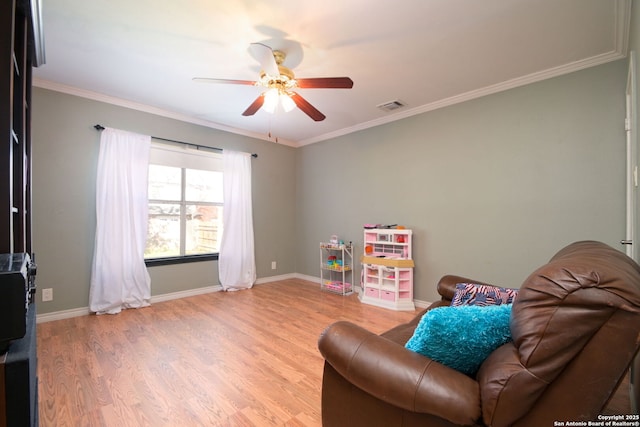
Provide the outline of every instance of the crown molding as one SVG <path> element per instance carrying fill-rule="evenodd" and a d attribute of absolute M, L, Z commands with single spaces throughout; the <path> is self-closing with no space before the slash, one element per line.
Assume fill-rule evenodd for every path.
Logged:
<path fill-rule="evenodd" d="M 246 131 L 178 113 L 112 96 L 58 83 L 43 79 L 33 78 L 33 86 L 92 100 L 148 113 L 163 117 L 214 129 L 262 140 L 273 142 L 273 140 L 263 134 Z M 279 139 L 278 144 L 296 147 L 299 145 L 285 139 Z"/>
<path fill-rule="evenodd" d="M 413 116 L 507 90 L 567 74 L 613 61 L 625 58 L 628 53 L 628 46 L 631 18 L 632 0 L 615 0 L 614 14 L 615 12 L 613 50 L 604 54 L 534 73 L 447 98 L 370 121 L 300 141 L 297 146 L 302 146 L 327 140 Z"/>
<path fill-rule="evenodd" d="M 442 108 L 533 83 L 556 77 L 624 58 L 627 56 L 630 27 L 632 0 L 615 0 L 615 18 L 613 40 L 613 50 L 604 54 L 523 76 L 475 90 L 395 113 L 353 126 L 340 129 L 314 137 L 296 142 L 284 139 L 278 139 L 277 143 L 292 147 L 299 147 L 331 139 L 403 119 Z M 143 104 L 95 92 L 40 79 L 33 78 L 33 86 L 55 91 L 148 113 L 206 127 L 271 142 L 275 141 L 266 135 L 236 128 Z"/>
<path fill-rule="evenodd" d="M 631 23 L 631 18 L 632 0 L 616 0 L 614 12 L 615 14 L 614 35 L 615 51 L 624 57 L 627 57 L 629 46 L 629 38 Z"/>
<path fill-rule="evenodd" d="M 468 101 L 507 90 L 556 77 L 624 58 L 626 46 L 620 44 L 615 50 L 604 54 L 527 75 L 447 98 L 427 104 L 356 125 L 312 138 L 300 141 L 298 145 L 303 146 L 346 135 L 352 133 L 417 115 Z"/>

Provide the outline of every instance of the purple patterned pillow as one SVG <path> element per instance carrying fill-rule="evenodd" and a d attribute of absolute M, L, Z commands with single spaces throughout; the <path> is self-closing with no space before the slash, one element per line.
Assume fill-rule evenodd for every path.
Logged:
<path fill-rule="evenodd" d="M 450 306 L 471 305 L 478 305 L 483 306 L 492 305 L 511 304 L 517 296 L 518 290 L 511 288 L 506 288 L 469 283 L 457 283 L 456 290 Z"/>

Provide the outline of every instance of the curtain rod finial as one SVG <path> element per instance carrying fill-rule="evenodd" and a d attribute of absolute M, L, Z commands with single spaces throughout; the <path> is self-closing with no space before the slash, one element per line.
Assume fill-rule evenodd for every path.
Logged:
<path fill-rule="evenodd" d="M 106 128 L 99 124 L 96 124 L 94 127 L 96 130 L 101 131 L 105 129 Z"/>

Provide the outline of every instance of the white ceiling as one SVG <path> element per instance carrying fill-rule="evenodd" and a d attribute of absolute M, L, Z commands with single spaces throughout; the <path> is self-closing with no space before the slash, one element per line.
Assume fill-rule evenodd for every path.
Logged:
<path fill-rule="evenodd" d="M 295 146 L 305 145 L 491 93 L 621 58 L 626 55 L 631 0 L 266 0 L 48 0 L 43 2 L 43 22 L 47 63 L 34 71 L 34 85 L 105 101 L 211 127 Z M 261 42 L 289 54 L 284 65 L 293 69 L 297 77 L 350 77 L 354 82 L 353 89 L 297 89 L 300 94 L 328 117 L 323 122 L 315 122 L 299 110 L 270 114 L 262 110 L 249 117 L 240 115 L 262 91 L 259 87 L 192 82 L 192 77 L 257 80 L 260 68 L 248 49 L 251 42 Z M 390 113 L 375 106 L 398 99 L 407 105 Z"/>

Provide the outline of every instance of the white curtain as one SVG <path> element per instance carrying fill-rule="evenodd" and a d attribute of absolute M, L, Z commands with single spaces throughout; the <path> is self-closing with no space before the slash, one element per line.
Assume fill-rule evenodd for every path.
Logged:
<path fill-rule="evenodd" d="M 251 154 L 224 150 L 223 155 L 223 195 L 224 199 L 223 218 L 223 233 L 220 246 L 218 264 L 220 281 L 224 291 L 247 289 L 252 287 L 256 279 L 252 209 L 251 180 Z"/>
<path fill-rule="evenodd" d="M 96 202 L 97 219 L 89 305 L 90 310 L 98 314 L 117 314 L 124 308 L 137 308 L 150 305 L 150 279 L 144 261 L 148 222 L 148 166 L 151 137 L 114 129 L 106 128 L 101 133 L 97 175 Z"/>

